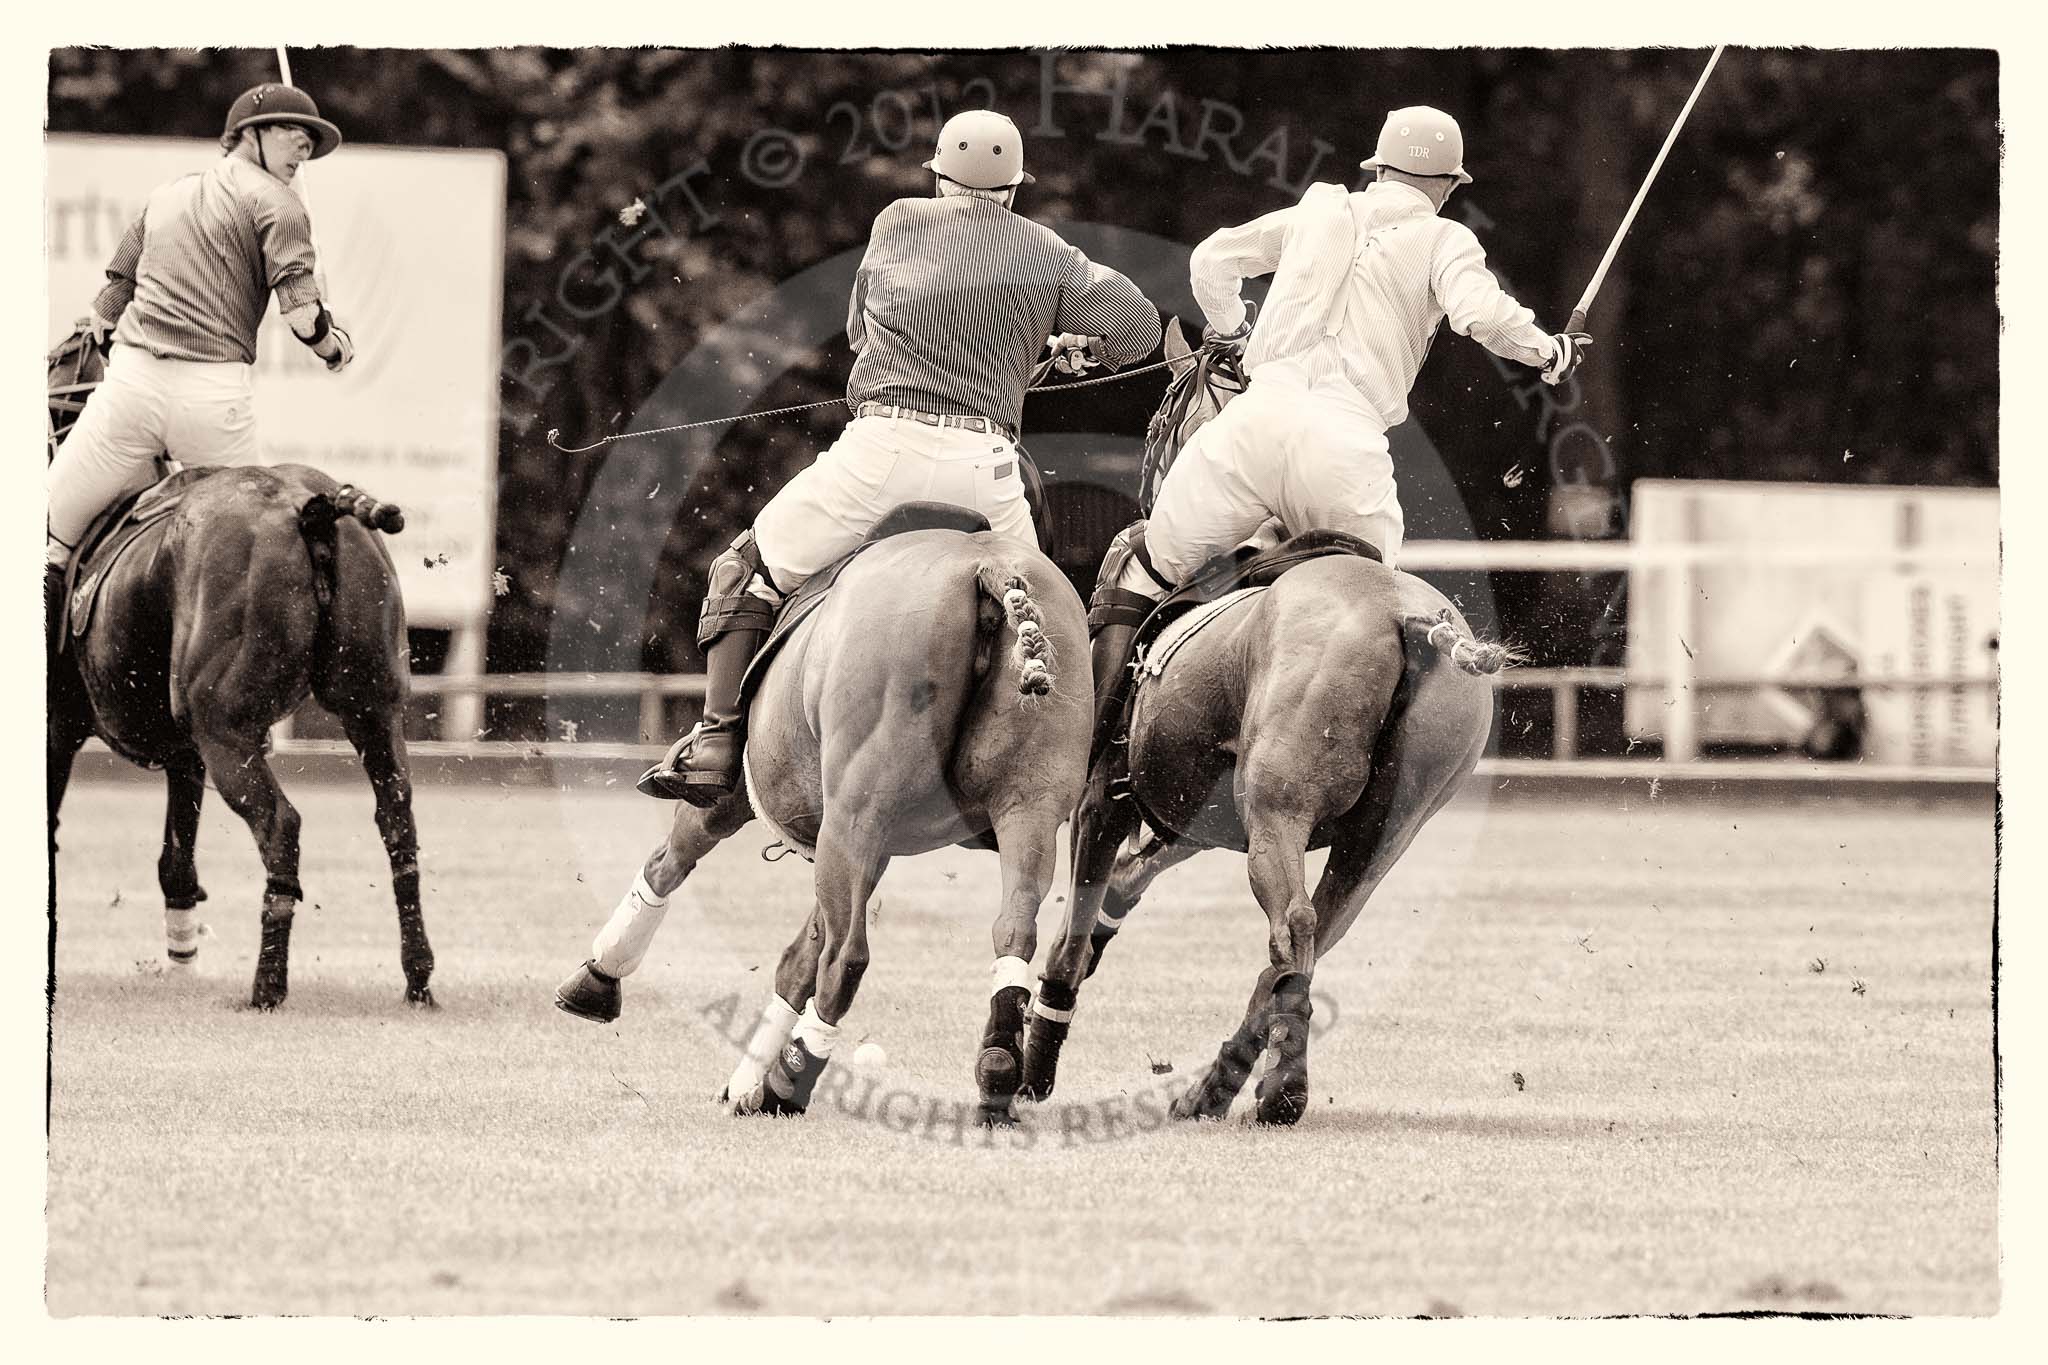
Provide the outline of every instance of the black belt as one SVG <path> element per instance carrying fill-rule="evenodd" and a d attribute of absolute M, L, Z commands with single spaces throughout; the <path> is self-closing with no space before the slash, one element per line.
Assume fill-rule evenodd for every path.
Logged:
<path fill-rule="evenodd" d="M 854 414 L 856 418 L 875 416 L 913 420 L 922 424 L 941 427 L 955 427 L 983 434 L 999 434 L 1014 442 L 1018 439 L 1015 429 L 992 419 L 976 415 L 954 414 L 936 414 L 901 406 L 872 401 L 864 401 L 857 406 Z"/>

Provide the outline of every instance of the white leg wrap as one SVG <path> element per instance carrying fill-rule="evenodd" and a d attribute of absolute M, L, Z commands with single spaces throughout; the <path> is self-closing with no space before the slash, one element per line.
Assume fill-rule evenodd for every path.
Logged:
<path fill-rule="evenodd" d="M 1026 960 L 1013 956 L 1005 956 L 995 960 L 992 971 L 991 996 L 1011 986 L 1024 988 L 1029 993 L 1032 980 L 1029 964 Z"/>
<path fill-rule="evenodd" d="M 669 898 L 656 895 L 647 882 L 643 870 L 593 941 L 592 956 L 597 966 L 608 975 L 622 977 L 634 971 L 642 961 L 667 912 Z"/>
<path fill-rule="evenodd" d="M 798 1012 L 778 995 L 772 994 L 765 1005 L 744 1054 L 727 1084 L 726 1091 L 729 1101 L 737 1101 L 756 1094 L 764 1084 L 767 1072 L 798 1020 Z"/>
<path fill-rule="evenodd" d="M 175 955 L 171 959 L 173 966 L 189 966 L 199 946 L 198 911 L 196 907 L 185 909 L 166 909 L 164 913 L 167 953 L 186 955 L 181 959 Z"/>
<path fill-rule="evenodd" d="M 1073 1019 L 1075 1011 L 1071 1009 L 1058 1009 L 1047 1006 L 1041 999 L 1033 999 L 1032 1012 L 1048 1021 L 1066 1023 Z"/>
<path fill-rule="evenodd" d="M 1098 909 L 1097 924 L 1113 931 L 1119 931 L 1122 923 L 1122 916 L 1111 916 L 1106 909 Z"/>
<path fill-rule="evenodd" d="M 839 1038 L 840 1026 L 825 1023 L 818 1014 L 815 998 L 806 1007 L 801 1018 L 797 1022 L 792 1032 L 794 1038 L 803 1042 L 810 1054 L 822 1060 L 829 1057 Z"/>

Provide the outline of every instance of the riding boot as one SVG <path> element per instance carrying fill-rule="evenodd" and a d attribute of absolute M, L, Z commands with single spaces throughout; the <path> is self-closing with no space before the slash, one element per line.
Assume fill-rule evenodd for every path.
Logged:
<path fill-rule="evenodd" d="M 641 788 L 646 794 L 707 808 L 715 805 L 736 787 L 741 777 L 745 719 L 740 693 L 745 672 L 769 632 L 763 629 L 731 629 L 706 645 L 706 690 L 701 721 L 671 754 L 669 766 L 652 770 L 642 779 Z"/>
<path fill-rule="evenodd" d="M 1119 623 L 1101 625 L 1091 640 L 1091 656 L 1096 702 L 1091 761 L 1115 739 L 1114 732 L 1124 699 L 1128 695 L 1130 658 L 1138 626 Z"/>
<path fill-rule="evenodd" d="M 64 565 L 47 564 L 45 574 L 45 602 L 46 652 L 53 666 L 53 670 L 60 640 L 65 571 Z"/>

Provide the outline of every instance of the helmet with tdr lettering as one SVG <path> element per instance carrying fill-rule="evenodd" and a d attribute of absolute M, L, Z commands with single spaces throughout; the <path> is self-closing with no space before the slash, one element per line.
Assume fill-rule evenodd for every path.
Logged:
<path fill-rule="evenodd" d="M 922 164 L 940 177 L 973 190 L 1000 190 L 1034 182 L 1035 178 L 1024 171 L 1022 135 L 1014 121 L 992 110 L 969 110 L 956 115 L 943 125 L 933 158 Z"/>
<path fill-rule="evenodd" d="M 1359 164 L 1366 169 L 1388 168 L 1419 176 L 1453 176 L 1461 184 L 1472 184 L 1472 177 L 1463 170 L 1463 139 L 1458 123 L 1449 114 L 1428 106 L 1416 106 L 1390 111 L 1380 134 L 1375 155 Z"/>

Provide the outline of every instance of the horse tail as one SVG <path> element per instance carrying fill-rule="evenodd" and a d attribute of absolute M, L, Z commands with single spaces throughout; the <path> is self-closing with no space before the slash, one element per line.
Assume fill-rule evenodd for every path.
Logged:
<path fill-rule="evenodd" d="M 1433 616 L 1413 614 L 1402 617 L 1402 629 L 1412 649 L 1419 650 L 1426 646 L 1442 654 L 1461 670 L 1474 675 L 1494 675 L 1509 666 L 1527 662 L 1527 652 L 1513 644 L 1479 641 L 1460 627 L 1447 607 Z"/>
<path fill-rule="evenodd" d="M 985 560 L 976 567 L 977 591 L 1001 610 L 1001 625 L 1006 625 L 1014 641 L 1009 653 L 1017 672 L 1019 694 L 1040 697 L 1051 692 L 1054 685 L 1052 645 L 1043 628 L 1043 616 L 1026 579 L 1012 568 Z"/>
<path fill-rule="evenodd" d="M 325 495 L 332 504 L 336 516 L 352 516 L 370 528 L 389 534 L 396 534 L 404 529 L 405 521 L 403 512 L 397 505 L 381 501 L 372 495 L 349 484 L 343 484 L 333 495 Z"/>

